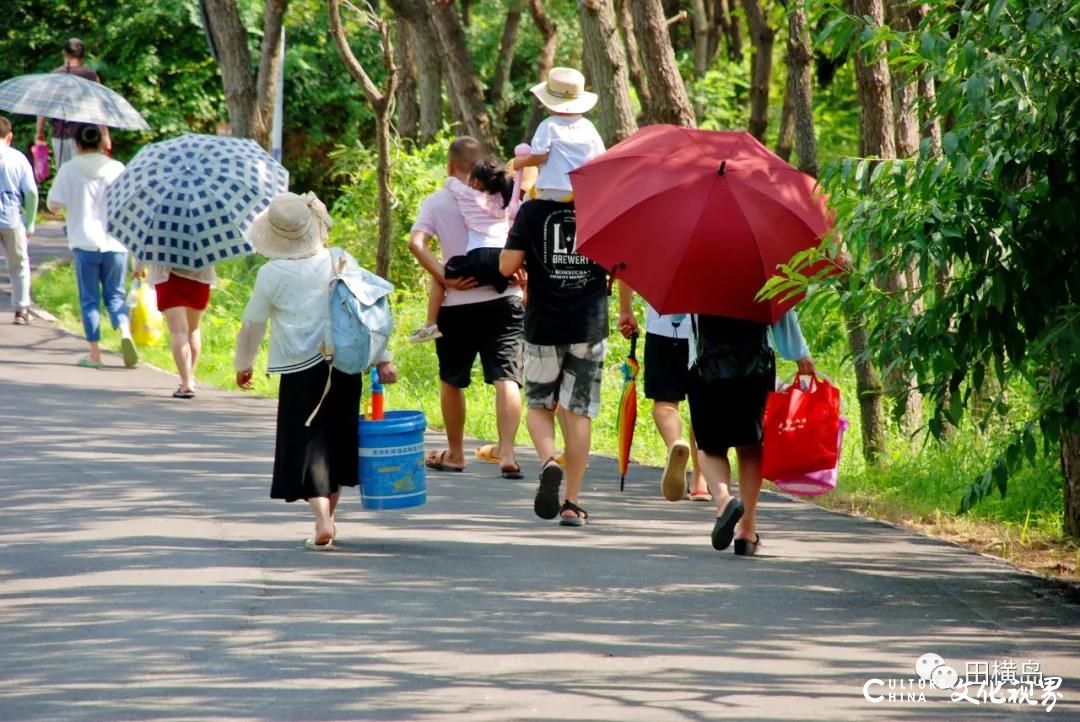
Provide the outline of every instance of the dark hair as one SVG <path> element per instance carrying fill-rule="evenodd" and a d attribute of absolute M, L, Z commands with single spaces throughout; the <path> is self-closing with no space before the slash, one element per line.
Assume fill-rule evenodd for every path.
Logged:
<path fill-rule="evenodd" d="M 4 138 L 12 133 L 12 126 L 10 121 L 6 117 L 0 116 L 0 138 Z"/>
<path fill-rule="evenodd" d="M 102 140 L 102 135 L 98 125 L 80 124 L 76 131 L 75 139 L 78 147 L 90 150 L 97 150 Z"/>
<path fill-rule="evenodd" d="M 84 44 L 79 38 L 70 38 L 65 44 L 63 48 L 63 52 L 70 57 L 81 59 L 85 57 L 86 49 Z"/>
<path fill-rule="evenodd" d="M 475 164 L 483 154 L 483 148 L 479 141 L 469 136 L 463 136 L 454 140 L 449 147 L 449 158 L 459 173 L 471 173 Z"/>
<path fill-rule="evenodd" d="M 500 162 L 490 157 L 485 157 L 476 163 L 469 178 L 478 182 L 484 191 L 490 194 L 500 194 L 503 199 L 503 208 L 510 204 L 513 190 L 513 177 Z"/>

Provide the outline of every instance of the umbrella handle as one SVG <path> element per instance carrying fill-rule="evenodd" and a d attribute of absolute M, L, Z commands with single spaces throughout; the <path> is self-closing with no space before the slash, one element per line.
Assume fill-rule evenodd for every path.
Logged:
<path fill-rule="evenodd" d="M 629 358 L 636 360 L 636 348 L 639 336 L 638 332 L 634 331 L 630 338 L 631 345 L 630 346 Z"/>
<path fill-rule="evenodd" d="M 622 269 L 626 269 L 626 265 L 623 261 L 613 266 L 609 274 L 607 289 L 607 295 L 611 296 L 613 292 L 613 288 L 616 278 L 617 272 Z"/>

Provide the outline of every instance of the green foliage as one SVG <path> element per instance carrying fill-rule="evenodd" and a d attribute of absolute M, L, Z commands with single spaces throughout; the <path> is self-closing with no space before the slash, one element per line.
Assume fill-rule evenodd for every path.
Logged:
<path fill-rule="evenodd" d="M 98 71 L 104 83 L 124 96 L 141 112 L 153 130 L 149 133 L 114 132 L 114 154 L 124 161 L 134 154 L 142 143 L 188 131 L 212 132 L 215 122 L 225 118 L 224 105 L 216 65 L 210 56 L 205 35 L 197 23 L 197 3 L 193 0 L 161 0 L 151 3 L 129 0 L 97 2 L 82 0 L 10 0 L 4 11 L 8 17 L 19 18 L 20 22 L 4 25 L 0 32 L 0 57 L 5 58 L 5 76 L 51 71 L 62 63 L 61 48 L 69 37 L 81 37 L 88 50 L 86 64 Z M 16 116 L 16 146 L 27 146 L 33 139 L 34 118 Z"/>
<path fill-rule="evenodd" d="M 1080 5 L 1056 0 L 1036 6 L 1021 2 L 965 3 L 958 8 L 937 7 L 917 31 L 906 35 L 884 31 L 873 36 L 890 40 L 896 68 L 920 68 L 937 82 L 936 116 L 950 120 L 939 157 L 925 141 L 918 159 L 880 162 L 847 158 L 829 167 L 822 180 L 837 214 L 837 234 L 853 255 L 854 271 L 825 281 L 870 319 L 873 354 L 886 373 L 894 368 L 911 377 L 934 406 L 928 430 L 939 439 L 968 419 L 985 433 L 996 423 L 1010 432 L 960 501 L 965 512 L 995 489 L 1004 496 L 1010 478 L 1024 466 L 1052 456 L 1063 429 L 1078 429 L 1080 394 L 1080 271 L 1073 242 L 1080 200 Z M 906 272 L 915 267 L 920 282 L 910 293 L 887 294 L 868 281 Z"/>
<path fill-rule="evenodd" d="M 396 239 L 391 251 L 390 280 L 398 286 L 410 290 L 425 288 L 426 275 L 408 250 L 409 230 L 424 199 L 442 185 L 446 178 L 447 148 L 453 136 L 445 129 L 430 145 L 419 146 L 409 141 L 399 141 L 392 147 L 391 186 L 393 193 L 393 227 Z M 377 247 L 378 209 L 375 148 L 355 141 L 349 145 L 340 146 L 330 153 L 335 175 L 340 181 L 339 194 L 332 210 L 335 221 L 330 241 L 348 249 L 365 267 L 374 268 Z"/>

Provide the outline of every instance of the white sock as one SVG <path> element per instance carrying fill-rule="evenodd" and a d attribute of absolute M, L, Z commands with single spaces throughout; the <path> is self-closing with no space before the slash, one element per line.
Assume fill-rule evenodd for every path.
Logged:
<path fill-rule="evenodd" d="M 131 339 L 130 321 L 125 318 L 120 321 L 119 328 L 122 338 L 127 339 Z"/>

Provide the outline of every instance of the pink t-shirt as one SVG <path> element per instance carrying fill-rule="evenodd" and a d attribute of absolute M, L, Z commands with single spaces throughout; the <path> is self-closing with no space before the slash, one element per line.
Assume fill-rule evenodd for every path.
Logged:
<path fill-rule="evenodd" d="M 468 243 L 468 231 L 461 212 L 453 195 L 444 187 L 426 199 L 419 210 L 411 231 L 419 231 L 438 238 L 442 262 L 455 255 L 465 255 Z M 521 296 L 522 292 L 519 286 L 509 286 L 504 293 L 499 293 L 489 286 L 482 286 L 471 290 L 463 291 L 448 288 L 442 306 L 452 306 L 483 302 L 509 296 Z"/>

